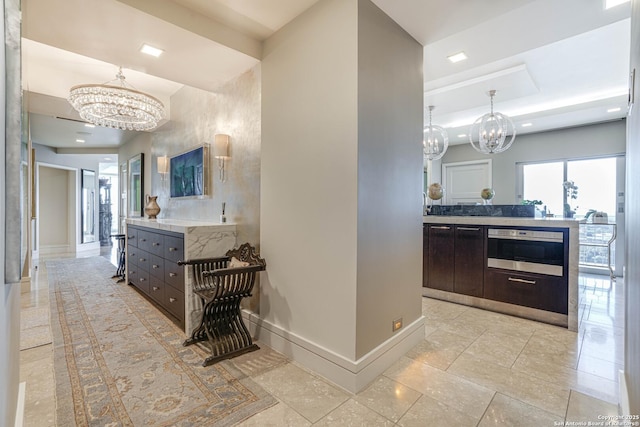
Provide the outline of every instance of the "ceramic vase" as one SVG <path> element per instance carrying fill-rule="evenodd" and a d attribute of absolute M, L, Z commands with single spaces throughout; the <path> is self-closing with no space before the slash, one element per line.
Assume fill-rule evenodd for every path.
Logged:
<path fill-rule="evenodd" d="M 157 203 L 157 197 L 159 196 L 152 196 L 146 195 L 146 203 L 145 208 L 144 210 L 147 215 L 149 219 L 156 219 L 158 214 L 160 213 L 161 209 Z"/>

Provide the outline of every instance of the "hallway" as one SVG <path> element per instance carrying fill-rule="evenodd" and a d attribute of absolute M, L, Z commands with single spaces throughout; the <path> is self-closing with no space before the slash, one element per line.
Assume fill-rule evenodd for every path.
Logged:
<path fill-rule="evenodd" d="M 353 396 L 311 373 L 260 343 L 261 350 L 233 359 L 233 363 L 278 400 L 278 404 L 242 422 L 243 426 L 375 425 L 424 426 L 427 419 L 430 425 L 473 426 L 512 425 L 551 426 L 560 421 L 598 421 L 598 416 L 617 415 L 618 370 L 622 368 L 622 344 L 624 317 L 622 283 L 609 281 L 607 276 L 580 275 L 580 326 L 578 334 L 554 326 L 425 298 L 421 304 L 426 318 L 425 340 L 400 359 L 363 391 Z M 52 344 L 46 342 L 46 330 L 49 326 L 49 288 L 45 261 L 41 260 L 32 282 L 32 292 L 22 294 L 24 348 L 21 352 L 20 368 L 21 380 L 26 382 L 25 426 L 54 426 L 56 402 Z M 115 262 L 109 250 L 102 255 Z M 33 344 L 25 342 L 29 337 L 36 337 Z"/>

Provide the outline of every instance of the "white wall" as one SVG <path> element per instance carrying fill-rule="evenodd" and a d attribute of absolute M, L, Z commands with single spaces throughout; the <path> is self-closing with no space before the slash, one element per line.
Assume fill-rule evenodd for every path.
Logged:
<path fill-rule="evenodd" d="M 422 259 L 421 229 L 422 47 L 368 0 L 322 0 L 266 41 L 262 66 L 263 78 L 262 104 L 263 118 L 262 137 L 261 243 L 268 267 L 261 295 L 261 315 L 266 321 L 318 347 L 352 361 L 357 360 L 393 336 L 392 319 L 403 317 L 405 325 L 421 318 L 420 294 Z"/>
<path fill-rule="evenodd" d="M 268 266 L 261 290 L 261 317 L 281 328 L 338 354 L 355 359 L 357 252 L 358 145 L 357 110 L 357 0 L 322 0 L 286 26 L 265 42 L 262 67 L 261 244 Z"/>
<path fill-rule="evenodd" d="M 422 261 L 422 130 L 423 112 L 422 46 L 418 43 L 371 2 L 360 0 L 358 26 L 358 224 L 358 241 L 356 359 L 361 357 L 394 334 L 391 327 L 394 319 L 402 318 L 406 325 L 421 317 Z"/>
<path fill-rule="evenodd" d="M 549 160 L 561 160 L 570 158 L 591 157 L 621 154 L 625 152 L 626 134 L 625 120 L 618 121 L 533 134 L 521 135 L 517 136 L 512 146 L 505 152 L 489 156 L 478 153 L 468 144 L 450 146 L 441 163 L 449 163 L 479 159 L 492 158 L 492 165 L 493 187 L 496 193 L 493 204 L 516 204 L 516 163 Z"/>

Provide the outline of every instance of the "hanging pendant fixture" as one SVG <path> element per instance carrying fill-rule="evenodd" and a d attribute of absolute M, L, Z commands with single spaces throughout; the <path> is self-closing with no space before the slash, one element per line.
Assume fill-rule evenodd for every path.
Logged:
<path fill-rule="evenodd" d="M 485 154 L 492 154 L 504 152 L 512 145 L 516 135 L 516 131 L 512 120 L 507 116 L 498 112 L 494 112 L 493 99 L 497 90 L 490 90 L 489 94 L 491 101 L 491 108 L 490 112 L 477 119 L 471 127 L 469 134 L 469 139 L 472 146 L 476 151 Z"/>
<path fill-rule="evenodd" d="M 423 143 L 424 147 L 424 156 L 429 160 L 437 160 L 442 158 L 448 149 L 448 136 L 443 127 L 432 124 L 432 112 L 435 107 L 431 105 L 429 107 L 429 125 L 424 128 L 424 139 Z"/>
<path fill-rule="evenodd" d="M 120 68 L 113 83 L 117 81 L 120 85 L 104 84 L 90 84 L 74 86 L 70 89 L 69 102 L 78 112 L 81 118 L 90 123 L 101 126 L 125 130 L 146 131 L 153 130 L 163 118 L 164 112 L 164 107 L 161 101 L 152 96 L 136 90 L 125 82 L 125 77 Z"/>

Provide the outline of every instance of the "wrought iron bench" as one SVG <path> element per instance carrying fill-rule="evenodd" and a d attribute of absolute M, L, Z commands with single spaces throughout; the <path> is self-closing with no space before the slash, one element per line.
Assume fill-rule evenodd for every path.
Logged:
<path fill-rule="evenodd" d="M 239 248 L 228 251 L 224 257 L 179 261 L 178 265 L 190 265 L 192 269 L 194 284 L 193 292 L 200 297 L 203 307 L 201 322 L 192 332 L 190 337 L 182 345 L 187 346 L 198 342 L 207 341 L 211 349 L 211 355 L 204 360 L 203 367 L 241 354 L 259 349 L 257 345 L 253 343 L 252 338 L 241 316 L 240 304 L 242 299 L 251 295 L 257 273 L 266 269 L 266 262 L 256 253 L 256 249 L 248 243 L 244 243 Z M 243 264 L 237 267 L 233 264 Z"/>
<path fill-rule="evenodd" d="M 125 281 L 125 267 L 126 257 L 125 246 L 125 242 L 126 234 L 113 234 L 109 236 L 115 238 L 118 243 L 117 251 L 118 263 L 116 273 L 112 278 L 118 278 L 117 283 Z"/>

